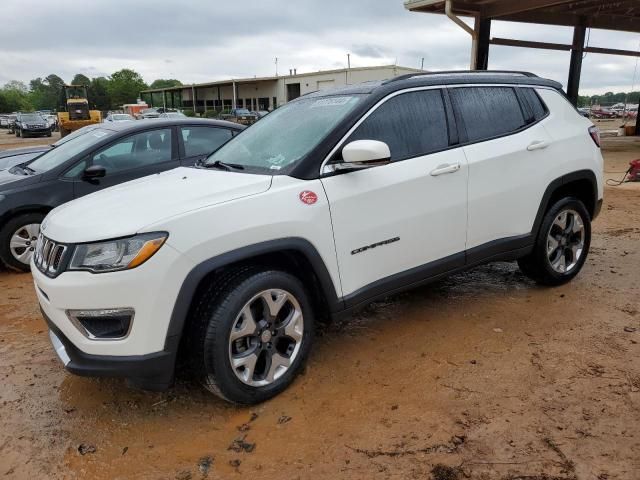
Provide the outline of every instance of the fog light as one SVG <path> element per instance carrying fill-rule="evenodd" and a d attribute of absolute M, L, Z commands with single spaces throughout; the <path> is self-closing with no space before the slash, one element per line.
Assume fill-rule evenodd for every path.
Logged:
<path fill-rule="evenodd" d="M 135 311 L 131 308 L 120 308 L 116 309 L 78 310 L 66 310 L 67 316 L 77 329 L 86 337 L 93 340 L 120 340 L 127 337 L 131 329 Z"/>

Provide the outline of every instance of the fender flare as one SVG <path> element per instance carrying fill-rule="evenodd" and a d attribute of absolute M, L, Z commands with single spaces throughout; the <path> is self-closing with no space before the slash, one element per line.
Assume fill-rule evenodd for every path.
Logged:
<path fill-rule="evenodd" d="M 544 193 L 537 213 L 534 222 L 531 232 L 534 239 L 537 238 L 538 233 L 543 220 L 544 216 L 548 209 L 551 198 L 558 189 L 567 184 L 579 180 L 587 180 L 591 184 L 594 201 L 594 212 L 589 212 L 593 214 L 594 219 L 598 212 L 598 204 L 597 181 L 595 173 L 591 170 L 579 170 L 562 176 L 554 180 L 549 184 Z"/>
<path fill-rule="evenodd" d="M 344 309 L 344 301 L 338 297 L 335 287 L 328 270 L 317 249 L 306 239 L 295 237 L 285 238 L 267 241 L 239 248 L 204 261 L 194 267 L 187 275 L 181 287 L 172 311 L 168 328 L 165 349 L 174 349 L 180 338 L 196 291 L 202 280 L 210 273 L 222 267 L 260 255 L 285 251 L 295 251 L 303 255 L 309 262 L 319 282 L 330 312 L 337 312 Z"/>

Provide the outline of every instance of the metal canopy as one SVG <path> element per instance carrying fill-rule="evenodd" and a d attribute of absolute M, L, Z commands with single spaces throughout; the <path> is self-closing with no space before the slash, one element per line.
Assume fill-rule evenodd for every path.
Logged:
<path fill-rule="evenodd" d="M 487 70 L 489 61 L 489 48 L 491 44 L 498 45 L 542 49 L 571 51 L 567 89 L 567 96 L 573 104 L 577 106 L 583 57 L 585 52 L 640 57 L 640 52 L 591 46 L 585 45 L 585 33 L 588 28 L 640 33 L 640 0 L 405 0 L 404 5 L 408 11 L 443 14 L 448 17 L 471 35 L 472 41 L 471 69 Z M 513 39 L 491 38 L 491 24 L 492 20 L 521 22 L 574 27 L 573 41 L 570 45 L 542 42 L 525 41 Z M 474 29 L 457 17 L 470 16 L 475 19 Z M 640 135 L 640 114 L 636 121 L 636 135 Z"/>
<path fill-rule="evenodd" d="M 480 0 L 466 0 L 460 1 L 452 0 L 452 10 L 454 14 L 465 16 L 473 16 L 488 19 L 567 26 L 581 26 L 602 29 L 640 33 L 640 0 Z M 404 7 L 409 11 L 445 14 L 445 2 L 441 0 L 407 0 Z"/>

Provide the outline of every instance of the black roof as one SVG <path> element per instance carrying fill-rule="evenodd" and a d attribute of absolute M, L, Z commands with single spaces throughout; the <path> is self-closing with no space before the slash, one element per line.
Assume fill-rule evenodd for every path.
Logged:
<path fill-rule="evenodd" d="M 489 70 L 485 71 L 450 71 L 420 72 L 403 75 L 382 81 L 374 81 L 319 91 L 313 92 L 305 95 L 300 98 L 309 98 L 340 95 L 382 93 L 386 93 L 407 88 L 427 86 L 478 84 L 500 84 L 529 85 L 550 87 L 558 90 L 562 90 L 562 85 L 555 81 L 539 77 L 529 72 Z"/>

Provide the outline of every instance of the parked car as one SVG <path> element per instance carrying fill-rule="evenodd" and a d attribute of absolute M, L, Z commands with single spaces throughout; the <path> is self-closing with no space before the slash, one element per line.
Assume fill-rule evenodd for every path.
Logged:
<path fill-rule="evenodd" d="M 52 129 L 46 119 L 43 118 L 40 114 L 32 113 L 19 113 L 17 116 L 13 130 L 14 130 L 16 137 L 21 137 L 25 138 L 29 136 L 46 136 L 50 137 L 52 134 Z"/>
<path fill-rule="evenodd" d="M 99 125 L 47 151 L 31 162 L 17 165 L 7 170 L 0 171 L 0 259 L 7 267 L 17 270 L 28 271 L 40 225 L 48 211 L 68 201 L 102 189 L 134 179 L 184 165 L 191 165 L 203 158 L 242 130 L 242 126 L 228 122 L 209 120 L 188 119 L 184 120 L 159 120 L 155 122 L 119 122 Z"/>
<path fill-rule="evenodd" d="M 157 109 L 153 108 L 149 108 L 147 109 L 141 110 L 138 116 L 138 119 L 144 119 L 159 118 L 160 114 Z"/>
<path fill-rule="evenodd" d="M 607 109 L 604 109 L 601 108 L 597 109 L 591 109 L 591 115 L 593 118 L 600 119 L 607 119 L 616 118 L 617 114 Z"/>
<path fill-rule="evenodd" d="M 9 119 L 8 115 L 0 115 L 0 128 L 8 128 L 9 126 Z"/>
<path fill-rule="evenodd" d="M 105 118 L 105 122 L 119 122 L 134 121 L 136 120 L 132 115 L 120 113 L 113 113 L 115 114 L 110 114 Z"/>
<path fill-rule="evenodd" d="M 250 112 L 256 116 L 258 120 L 269 114 L 269 111 L 263 110 L 258 110 L 260 111 Z"/>
<path fill-rule="evenodd" d="M 225 120 L 246 125 L 249 125 L 256 122 L 258 118 L 255 114 L 251 112 L 247 109 L 241 108 L 233 109 L 228 113 L 219 115 L 219 118 Z"/>
<path fill-rule="evenodd" d="M 17 114 L 11 114 L 7 116 L 8 120 L 8 133 L 11 134 L 15 134 L 15 123 L 17 118 Z"/>
<path fill-rule="evenodd" d="M 8 169 L 16 165 L 25 163 L 35 158 L 43 153 L 61 145 L 77 137 L 85 134 L 94 129 L 99 127 L 99 124 L 92 124 L 81 128 L 58 140 L 54 143 L 50 145 L 41 145 L 2 150 L 0 150 L 0 170 Z"/>
<path fill-rule="evenodd" d="M 159 115 L 159 118 L 189 118 L 181 112 L 173 111 L 169 112 L 168 110 L 168 112 L 164 112 Z"/>
<path fill-rule="evenodd" d="M 590 118 L 590 108 L 588 107 L 581 107 L 577 109 L 577 110 L 580 115 L 586 118 Z"/>
<path fill-rule="evenodd" d="M 419 74 L 312 93 L 285 104 L 214 152 L 196 168 L 180 168 L 100 192 L 56 209 L 45 217 L 33 262 L 35 288 L 56 353 L 69 371 L 82 375 L 124 376 L 139 387 L 158 389 L 171 385 L 179 346 L 194 373 L 206 388 L 224 399 L 241 404 L 258 403 L 283 391 L 301 370 L 310 352 L 315 322 L 324 317 L 338 317 L 379 298 L 489 261 L 517 259 L 523 273 L 544 285 L 560 285 L 573 279 L 583 267 L 590 247 L 591 221 L 602 207 L 603 165 L 597 129 L 567 102 L 558 83 L 529 74 L 481 73 Z"/>

